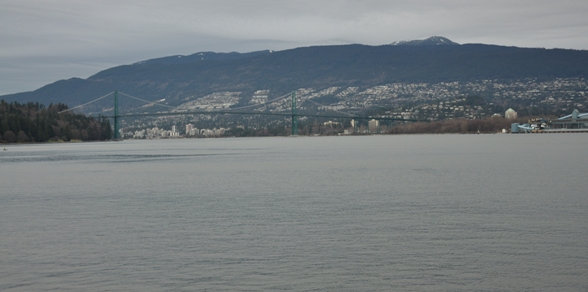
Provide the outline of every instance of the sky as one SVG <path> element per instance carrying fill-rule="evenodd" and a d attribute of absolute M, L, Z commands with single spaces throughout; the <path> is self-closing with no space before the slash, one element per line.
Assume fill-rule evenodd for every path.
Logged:
<path fill-rule="evenodd" d="M 188 55 L 204 51 L 227 52 L 247 52 L 266 49 L 281 50 L 305 46 L 347 44 L 383 45 L 399 41 L 422 39 L 432 36 L 443 36 L 459 43 L 479 43 L 526 47 L 559 48 L 588 50 L 588 0 L 485 0 L 289 0 L 42 0 L 0 0 L 0 95 L 34 90 L 53 82 L 74 77 L 86 78 L 102 70 L 119 65 L 130 64 L 148 59 L 173 55 Z"/>

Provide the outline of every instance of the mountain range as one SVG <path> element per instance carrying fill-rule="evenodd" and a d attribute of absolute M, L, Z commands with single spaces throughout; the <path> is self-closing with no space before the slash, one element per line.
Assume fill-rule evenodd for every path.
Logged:
<path fill-rule="evenodd" d="M 313 88 L 322 89 L 335 86 L 366 88 L 384 84 L 408 82 L 443 82 L 483 80 L 503 80 L 573 78 L 585 78 L 588 74 L 588 51 L 580 50 L 507 47 L 483 44 L 459 44 L 443 37 L 432 37 L 424 40 L 400 42 L 377 46 L 371 46 L 358 44 L 303 47 L 279 51 L 268 50 L 245 53 L 227 53 L 201 52 L 186 56 L 181 55 L 164 57 L 106 69 L 86 79 L 76 78 L 61 80 L 32 91 L 0 96 L 0 98 L 9 101 L 51 103 L 63 103 L 73 106 L 116 90 L 151 100 L 165 99 L 166 103 L 173 106 L 217 92 L 240 92 L 242 97 L 251 97 L 257 90 L 269 90 L 274 97 L 301 88 Z M 241 103 L 248 104 L 246 98 Z"/>

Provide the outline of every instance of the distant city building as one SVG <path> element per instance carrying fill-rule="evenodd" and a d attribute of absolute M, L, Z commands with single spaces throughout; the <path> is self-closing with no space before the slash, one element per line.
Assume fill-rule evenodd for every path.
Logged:
<path fill-rule="evenodd" d="M 194 128 L 193 124 L 190 123 L 185 125 L 185 134 L 186 136 L 190 136 L 194 135 L 192 133 L 194 129 Z"/>
<path fill-rule="evenodd" d="M 267 102 L 270 91 L 268 90 L 259 90 L 255 91 L 249 103 L 254 104 L 262 104 Z"/>
<path fill-rule="evenodd" d="M 146 136 L 146 131 L 144 130 L 138 130 L 140 131 L 135 131 L 133 134 L 133 139 L 144 139 Z"/>
<path fill-rule="evenodd" d="M 341 123 L 332 121 L 326 121 L 328 122 L 324 122 L 323 125 L 327 127 L 337 127 L 341 125 Z"/>
<path fill-rule="evenodd" d="M 368 129 L 370 133 L 375 133 L 379 132 L 379 121 L 374 119 L 373 119 L 368 122 Z"/>
<path fill-rule="evenodd" d="M 219 137 L 224 135 L 227 130 L 226 128 L 216 128 L 212 129 L 201 129 L 199 135 L 206 137 Z"/>
<path fill-rule="evenodd" d="M 511 120 L 517 119 L 518 116 L 516 111 L 514 109 L 510 108 L 506 110 L 505 114 L 505 118 Z"/>
<path fill-rule="evenodd" d="M 179 137 L 179 131 L 178 133 L 175 125 L 172 125 L 172 129 L 171 130 L 168 134 L 169 134 L 169 137 Z"/>

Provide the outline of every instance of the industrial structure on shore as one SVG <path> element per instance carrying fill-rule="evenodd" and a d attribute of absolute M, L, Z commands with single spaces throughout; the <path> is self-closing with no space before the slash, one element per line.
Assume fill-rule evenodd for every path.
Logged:
<path fill-rule="evenodd" d="M 523 124 L 515 123 L 511 124 L 511 133 L 555 133 L 578 132 L 588 132 L 588 113 L 580 113 L 576 108 L 571 114 L 564 116 L 552 121 L 548 121 L 541 118 L 529 120 L 529 123 Z"/>

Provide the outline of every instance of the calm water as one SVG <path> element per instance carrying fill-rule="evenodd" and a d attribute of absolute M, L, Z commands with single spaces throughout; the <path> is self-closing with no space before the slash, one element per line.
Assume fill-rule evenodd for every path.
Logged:
<path fill-rule="evenodd" d="M 431 135 L 352 137 L 307 137 L 133 141 L 109 143 L 10 145 L 0 153 L 0 291 L 466 291 L 588 291 L 588 134 L 548 134 L 544 135 Z"/>

